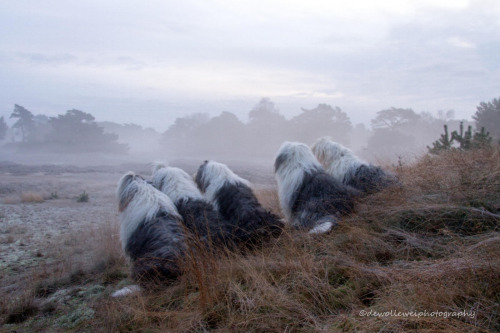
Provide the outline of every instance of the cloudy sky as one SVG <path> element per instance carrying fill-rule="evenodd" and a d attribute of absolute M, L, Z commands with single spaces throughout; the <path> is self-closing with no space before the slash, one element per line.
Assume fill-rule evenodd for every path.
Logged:
<path fill-rule="evenodd" d="M 93 114 L 98 121 L 110 120 L 122 123 L 133 122 L 163 131 L 179 116 L 196 112 L 207 112 L 213 115 L 229 110 L 245 121 L 248 111 L 263 97 L 269 97 L 288 118 L 300 113 L 300 107 L 312 108 L 321 102 L 341 107 L 355 123 L 368 123 L 377 111 L 393 106 L 432 112 L 454 109 L 457 118 L 470 118 L 479 102 L 500 97 L 500 1 L 496 0 L 264 0 L 241 1 L 205 0 L 166 1 L 93 0 L 79 1 L 57 0 L 0 1 L 0 116 L 8 117 L 17 103 L 36 114 L 41 113 L 53 116 L 74 108 Z"/>

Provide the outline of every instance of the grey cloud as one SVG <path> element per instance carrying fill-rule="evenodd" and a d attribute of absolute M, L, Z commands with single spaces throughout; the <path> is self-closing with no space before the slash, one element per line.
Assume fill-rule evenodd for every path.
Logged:
<path fill-rule="evenodd" d="M 402 18 L 388 17 L 386 22 L 379 17 L 373 22 L 364 22 L 356 17 L 336 17 L 318 20 L 315 16 L 288 21 L 279 16 L 274 19 L 270 12 L 264 19 L 231 10 L 219 14 L 218 4 L 184 2 L 168 5 L 161 1 L 144 4 L 129 2 L 115 3 L 91 1 L 74 5 L 56 1 L 38 8 L 17 1 L 6 4 L 0 15 L 0 29 L 5 32 L 0 41 L 0 66 L 8 80 L 0 78 L 0 85 L 5 87 L 0 98 L 10 105 L 32 102 L 43 109 L 56 103 L 68 108 L 80 108 L 96 114 L 96 118 L 114 117 L 114 110 L 121 110 L 139 123 L 159 123 L 154 118 L 161 110 L 176 115 L 186 112 L 217 112 L 226 110 L 244 115 L 260 99 L 247 90 L 213 98 L 194 96 L 193 91 L 173 92 L 167 89 L 154 96 L 157 100 L 139 99 L 148 88 L 130 73 L 162 67 L 165 81 L 169 79 L 166 68 L 199 68 L 216 64 L 235 74 L 227 83 L 229 87 L 248 78 L 236 75 L 239 68 L 265 73 L 301 72 L 305 75 L 283 75 L 279 82 L 290 91 L 278 96 L 269 95 L 284 112 L 290 113 L 325 102 L 364 114 L 359 119 L 389 106 L 413 107 L 418 110 L 456 109 L 469 110 L 480 101 L 498 97 L 500 62 L 500 32 L 497 13 L 483 3 L 473 1 L 469 9 L 419 9 L 418 15 L 403 22 Z M 109 74 L 105 67 L 127 72 L 128 85 L 108 87 L 99 73 Z M 75 67 L 75 76 L 62 77 L 64 73 L 49 70 L 39 73 L 33 70 L 34 65 L 52 69 L 58 66 Z M 195 92 L 198 83 L 194 74 L 186 86 Z M 96 70 L 84 78 L 76 76 L 86 67 Z M 460 47 L 460 41 L 474 44 L 474 48 Z M 299 77 L 306 82 L 289 82 L 290 77 Z M 162 117 L 163 121 L 172 121 L 170 114 Z M 132 95 L 134 100 L 124 100 Z M 457 43 L 449 43 L 454 38 Z"/>
<path fill-rule="evenodd" d="M 26 62 L 30 64 L 39 65 L 63 65 L 72 63 L 76 62 L 78 58 L 74 55 L 70 54 L 53 54 L 31 53 L 18 53 L 16 57 L 18 61 Z"/>

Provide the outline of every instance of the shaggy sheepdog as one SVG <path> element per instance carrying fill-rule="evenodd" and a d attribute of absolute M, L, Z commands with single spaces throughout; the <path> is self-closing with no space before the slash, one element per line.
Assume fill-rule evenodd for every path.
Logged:
<path fill-rule="evenodd" d="M 132 262 L 132 277 L 145 287 L 149 283 L 165 280 L 175 279 L 181 272 L 178 261 L 185 250 L 185 239 L 182 219 L 173 203 L 168 196 L 156 189 L 145 181 L 141 176 L 128 172 L 119 180 L 117 193 L 119 205 L 120 235 L 123 249 Z"/>
<path fill-rule="evenodd" d="M 169 196 L 175 204 L 180 215 L 182 216 L 184 224 L 189 231 L 196 236 L 206 245 L 224 246 L 229 239 L 226 239 L 230 232 L 228 224 L 220 215 L 213 205 L 205 199 L 191 177 L 187 173 L 181 169 L 173 167 L 169 167 L 159 164 L 154 168 L 152 179 L 152 184 L 161 191 Z"/>
<path fill-rule="evenodd" d="M 261 206 L 253 192 L 248 181 L 238 176 L 225 165 L 214 161 L 205 161 L 199 168 L 195 175 L 195 181 L 201 191 L 205 196 L 216 208 L 229 225 L 231 237 L 235 243 L 251 244 L 267 238 L 271 236 L 278 236 L 282 231 L 283 224 L 277 216 L 267 211 Z"/>
<path fill-rule="evenodd" d="M 347 185 L 351 186 L 365 193 L 373 193 L 381 190 L 384 188 L 397 183 L 396 177 L 392 174 L 385 171 L 381 168 L 365 162 L 360 159 L 349 149 L 333 141 L 328 137 L 324 137 L 317 140 L 312 146 L 312 150 L 318 160 L 323 166 L 328 174 Z"/>
<path fill-rule="evenodd" d="M 323 233 L 328 231 L 337 224 L 340 215 L 351 213 L 354 207 L 354 199 L 357 191 L 341 183 L 325 172 L 307 145 L 293 142 L 284 142 L 278 151 L 275 161 L 275 174 L 278 185 L 278 191 L 281 208 L 288 222 L 297 229 L 305 229 L 312 233 Z"/>

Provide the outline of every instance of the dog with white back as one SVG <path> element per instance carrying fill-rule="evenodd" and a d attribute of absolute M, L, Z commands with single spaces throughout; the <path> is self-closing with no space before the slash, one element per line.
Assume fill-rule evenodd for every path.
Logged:
<path fill-rule="evenodd" d="M 128 171 L 119 181 L 117 194 L 119 203 L 120 237 L 124 252 L 130 258 L 132 265 L 132 278 L 147 288 L 149 284 L 177 278 L 181 272 L 179 262 L 185 251 L 185 235 L 181 217 L 171 199 L 166 195 L 155 188 L 140 176 Z"/>
<path fill-rule="evenodd" d="M 326 173 L 307 145 L 295 142 L 284 142 L 278 151 L 275 161 L 275 175 L 278 185 L 278 192 L 281 207 L 287 221 L 295 228 L 306 230 L 313 234 L 327 232 L 338 223 L 340 217 L 353 211 L 355 198 L 358 193 L 352 188 L 345 185 Z"/>
<path fill-rule="evenodd" d="M 179 168 L 166 166 L 159 164 L 154 168 L 152 179 L 152 184 L 161 191 L 169 196 L 174 203 L 179 213 L 183 217 L 183 222 L 187 229 L 207 246 L 223 247 L 230 244 L 230 227 L 227 221 L 223 219 L 213 205 L 204 198 L 194 181 L 185 171 Z"/>
<path fill-rule="evenodd" d="M 389 186 L 397 184 L 397 180 L 395 176 L 379 167 L 363 161 L 359 158 L 349 149 L 340 144 L 333 141 L 328 137 L 324 137 L 317 140 L 312 146 L 312 150 L 318 160 L 323 166 L 328 174 L 347 185 L 351 186 L 367 194 L 377 192 Z"/>
<path fill-rule="evenodd" d="M 198 169 L 195 176 L 195 182 L 200 190 L 204 195 L 215 207 L 221 215 L 230 225 L 230 229 L 231 237 L 235 243 L 250 245 L 273 236 L 278 236 L 282 231 L 283 224 L 279 218 L 271 212 L 267 211 L 261 206 L 251 188 L 250 182 L 236 175 L 229 167 L 224 164 L 213 161 L 205 161 Z"/>

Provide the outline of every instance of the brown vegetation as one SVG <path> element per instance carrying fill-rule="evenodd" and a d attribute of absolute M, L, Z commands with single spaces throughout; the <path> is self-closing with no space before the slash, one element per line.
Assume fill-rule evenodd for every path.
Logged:
<path fill-rule="evenodd" d="M 21 195 L 21 202 L 26 203 L 40 203 L 44 202 L 44 198 L 41 194 L 33 192 L 23 192 Z"/>
<path fill-rule="evenodd" d="M 109 223 L 84 235 L 86 239 L 91 239 L 95 251 L 79 255 L 87 260 L 74 262 L 74 253 L 58 273 L 40 271 L 22 299 L 2 304 L 4 322 L 14 327 L 27 318 L 47 316 L 57 312 L 61 305 L 50 306 L 42 302 L 64 287 L 97 283 L 106 287 L 101 295 L 87 303 L 94 312 L 91 320 L 84 320 L 77 325 L 78 331 L 219 332 L 329 332 L 333 331 L 390 332 L 494 332 L 500 330 L 500 233 L 500 150 L 496 149 L 444 153 L 438 156 L 426 156 L 414 165 L 402 165 L 396 170 L 402 185 L 362 199 L 355 214 L 345 218 L 335 230 L 326 235 L 310 235 L 288 229 L 281 237 L 245 254 L 236 254 L 223 251 L 215 254 L 205 251 L 193 251 L 184 264 L 185 274 L 175 283 L 160 289 L 119 299 L 110 298 L 110 292 L 132 282 L 126 278 L 128 267 L 122 255 L 116 224 Z M 259 199 L 267 207 L 275 211 L 279 208 L 276 192 L 266 188 L 257 191 Z M 465 316 L 444 318 L 443 313 L 474 312 L 474 317 Z M 396 316 L 394 312 L 412 312 L 418 315 Z M 57 330 L 53 323 L 41 327 Z M 395 315 L 375 316 L 375 312 L 382 314 L 391 312 Z M 441 317 L 429 315 L 434 312 L 442 312 Z"/>

